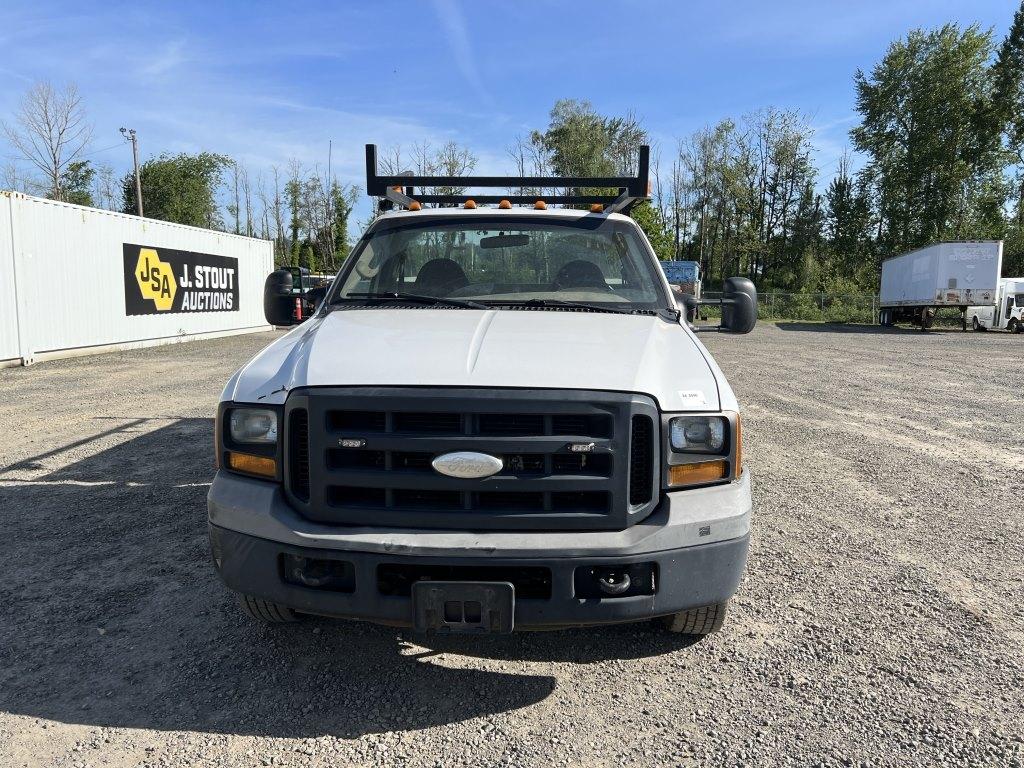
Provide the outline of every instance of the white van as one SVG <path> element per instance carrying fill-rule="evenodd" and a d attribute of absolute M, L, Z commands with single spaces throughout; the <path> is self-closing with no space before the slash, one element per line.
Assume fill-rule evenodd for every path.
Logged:
<path fill-rule="evenodd" d="M 966 318 L 974 330 L 1003 329 L 1015 333 L 1024 332 L 1024 278 L 1004 278 L 999 281 L 994 305 L 974 306 L 967 307 Z"/>

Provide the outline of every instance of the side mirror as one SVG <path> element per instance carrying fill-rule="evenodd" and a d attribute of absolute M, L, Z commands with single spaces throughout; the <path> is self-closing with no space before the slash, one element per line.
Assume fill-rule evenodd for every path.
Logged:
<path fill-rule="evenodd" d="M 724 289 L 722 303 L 722 330 L 733 333 L 744 334 L 751 332 L 756 324 L 758 309 L 757 290 L 750 279 L 739 277 L 732 277 L 724 280 Z"/>
<path fill-rule="evenodd" d="M 297 296 L 293 292 L 293 280 L 291 271 L 281 269 L 273 272 L 266 278 L 263 298 L 264 314 L 268 324 L 276 326 L 291 326 L 297 323 L 295 315 L 295 303 Z"/>
<path fill-rule="evenodd" d="M 680 298 L 685 308 L 685 318 L 688 323 L 693 323 L 698 319 L 700 302 L 694 296 L 687 294 L 682 294 Z"/>
<path fill-rule="evenodd" d="M 327 292 L 327 286 L 320 286 L 309 290 L 302 296 L 304 300 L 310 307 L 310 313 L 314 312 L 324 299 Z"/>

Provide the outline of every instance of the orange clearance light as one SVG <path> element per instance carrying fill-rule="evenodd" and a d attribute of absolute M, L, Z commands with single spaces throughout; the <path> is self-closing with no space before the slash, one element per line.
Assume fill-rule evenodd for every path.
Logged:
<path fill-rule="evenodd" d="M 504 199 L 499 202 L 498 209 L 511 209 L 512 205 L 510 201 Z"/>
<path fill-rule="evenodd" d="M 464 204 L 464 209 L 476 209 L 477 206 L 474 200 L 468 198 Z"/>
<path fill-rule="evenodd" d="M 408 206 L 409 210 L 414 211 L 418 211 L 422 208 L 421 204 L 417 201 L 413 201 Z"/>
<path fill-rule="evenodd" d="M 252 455 L 233 451 L 228 451 L 227 456 L 227 462 L 229 467 L 234 470 L 273 479 L 276 475 L 276 461 L 272 458 Z"/>
<path fill-rule="evenodd" d="M 542 200 L 537 200 L 534 205 L 534 208 L 538 210 L 546 210 L 546 203 Z"/>
<path fill-rule="evenodd" d="M 674 487 L 692 485 L 713 482 L 727 478 L 727 462 L 723 460 L 712 461 L 692 464 L 686 464 L 669 467 L 669 485 Z"/>
<path fill-rule="evenodd" d="M 590 205 L 590 213 L 599 213 L 603 212 L 603 205 L 598 203 Z"/>

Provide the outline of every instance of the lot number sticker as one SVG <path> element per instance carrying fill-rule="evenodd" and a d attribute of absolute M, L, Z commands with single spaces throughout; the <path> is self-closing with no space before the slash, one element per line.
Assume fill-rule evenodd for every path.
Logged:
<path fill-rule="evenodd" d="M 126 315 L 203 312 L 229 312 L 239 310 L 238 259 L 228 257 L 125 243 L 123 247 L 125 300 Z"/>
<path fill-rule="evenodd" d="M 678 391 L 678 395 L 686 407 L 697 407 L 706 405 L 706 399 L 704 393 L 701 391 Z"/>

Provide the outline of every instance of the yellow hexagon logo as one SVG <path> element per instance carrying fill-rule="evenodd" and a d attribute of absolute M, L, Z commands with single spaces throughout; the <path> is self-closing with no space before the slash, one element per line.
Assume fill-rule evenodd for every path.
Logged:
<path fill-rule="evenodd" d="M 155 249 L 147 248 L 140 248 L 135 274 L 142 296 L 149 299 L 153 300 L 158 311 L 166 311 L 172 308 L 177 288 L 176 279 L 170 264 L 162 261 Z"/>

